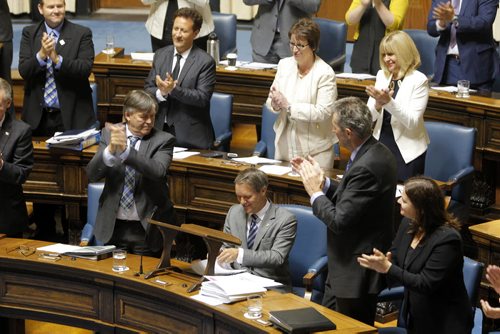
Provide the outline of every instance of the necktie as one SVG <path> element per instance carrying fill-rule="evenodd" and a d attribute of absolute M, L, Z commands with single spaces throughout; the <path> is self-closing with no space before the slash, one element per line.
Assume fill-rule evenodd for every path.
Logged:
<path fill-rule="evenodd" d="M 178 80 L 177 79 L 179 75 L 180 69 L 180 64 L 182 57 L 182 55 L 178 53 L 176 54 L 177 60 L 174 69 L 172 73 L 172 76 L 174 80 Z"/>
<path fill-rule="evenodd" d="M 44 101 L 47 107 L 51 107 L 58 106 L 59 104 L 56 87 L 54 74 L 54 70 L 53 63 L 49 56 L 46 63 L 46 78 L 44 94 Z M 56 37 L 53 31 L 49 34 L 52 38 Z"/>
<path fill-rule="evenodd" d="M 456 38 L 456 27 L 454 22 L 453 21 L 451 25 L 450 36 L 450 46 L 451 48 L 455 47 L 457 43 Z M 452 5 L 454 9 L 455 15 L 459 15 L 460 0 L 452 0 Z"/>
<path fill-rule="evenodd" d="M 178 8 L 178 1 L 176 0 L 169 0 L 168 3 L 165 19 L 164 26 L 164 37 L 163 39 L 168 41 L 172 41 L 172 32 L 174 17 L 174 15 Z"/>
<path fill-rule="evenodd" d="M 252 218 L 248 235 L 247 239 L 247 243 L 248 249 L 252 249 L 254 243 L 258 228 L 257 223 L 258 217 L 256 214 L 252 214 Z"/>
<path fill-rule="evenodd" d="M 135 170 L 131 167 L 127 165 L 125 169 L 125 182 L 123 191 L 122 196 L 120 200 L 120 206 L 124 209 L 130 209 L 134 200 L 135 176 Z M 129 146 L 131 149 L 134 148 L 139 138 L 134 136 L 129 137 L 130 142 Z"/>
<path fill-rule="evenodd" d="M 345 171 L 346 173 L 350 168 L 351 166 L 353 161 L 352 161 L 350 157 L 349 159 L 346 166 Z"/>

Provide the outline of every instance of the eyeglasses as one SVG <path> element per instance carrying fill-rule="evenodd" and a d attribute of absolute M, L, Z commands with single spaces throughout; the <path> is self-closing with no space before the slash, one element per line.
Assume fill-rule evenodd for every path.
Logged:
<path fill-rule="evenodd" d="M 290 49 L 294 50 L 294 47 L 297 47 L 298 50 L 302 50 L 306 47 L 310 45 L 308 44 L 305 45 L 301 44 L 297 44 L 290 42 L 289 43 Z"/>

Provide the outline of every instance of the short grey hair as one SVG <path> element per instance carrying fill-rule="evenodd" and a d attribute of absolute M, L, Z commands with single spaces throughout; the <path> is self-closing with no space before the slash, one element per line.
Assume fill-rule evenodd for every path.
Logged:
<path fill-rule="evenodd" d="M 4 93 L 4 99 L 11 101 L 12 101 L 12 89 L 11 85 L 5 80 L 6 79 L 0 78 L 0 91 L 3 91 Z"/>
<path fill-rule="evenodd" d="M 128 113 L 141 112 L 157 114 L 156 113 L 158 109 L 158 104 L 155 98 L 149 93 L 143 90 L 131 90 L 126 96 L 124 101 L 123 110 L 123 114 Z"/>
<path fill-rule="evenodd" d="M 255 192 L 259 192 L 263 188 L 268 186 L 268 177 L 265 173 L 254 167 L 250 167 L 240 172 L 234 180 L 234 184 L 248 184 Z"/>
<path fill-rule="evenodd" d="M 372 134 L 372 116 L 370 111 L 366 104 L 358 97 L 346 97 L 336 101 L 334 104 L 334 113 L 333 113 L 335 121 L 342 130 L 348 128 L 354 132 L 360 139 L 365 140 Z"/>

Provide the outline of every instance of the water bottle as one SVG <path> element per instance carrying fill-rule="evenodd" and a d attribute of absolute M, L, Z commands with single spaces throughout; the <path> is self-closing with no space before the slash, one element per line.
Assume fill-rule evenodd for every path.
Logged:
<path fill-rule="evenodd" d="M 220 60 L 219 55 L 219 41 L 217 35 L 213 32 L 209 34 L 207 42 L 207 53 L 211 55 L 214 59 L 217 66 L 218 65 Z"/>

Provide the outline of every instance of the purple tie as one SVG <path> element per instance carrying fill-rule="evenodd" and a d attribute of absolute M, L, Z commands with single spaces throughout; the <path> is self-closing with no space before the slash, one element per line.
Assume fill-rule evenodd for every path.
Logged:
<path fill-rule="evenodd" d="M 456 27 L 454 22 L 453 21 L 451 25 L 450 38 L 450 48 L 454 48 L 455 47 L 457 43 L 456 36 Z M 452 0 L 452 5 L 454 9 L 455 15 L 459 15 L 460 0 Z"/>

